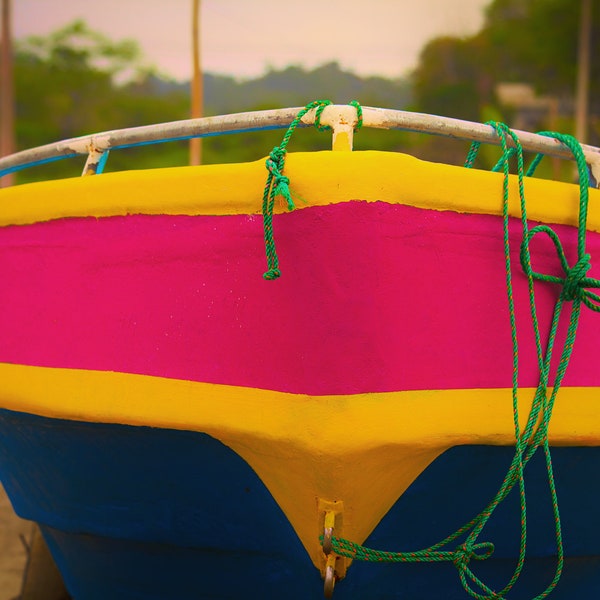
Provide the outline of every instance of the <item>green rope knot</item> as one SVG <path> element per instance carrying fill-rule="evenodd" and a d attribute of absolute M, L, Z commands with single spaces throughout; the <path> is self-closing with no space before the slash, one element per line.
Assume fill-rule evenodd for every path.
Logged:
<path fill-rule="evenodd" d="M 314 122 L 314 126 L 318 131 L 323 132 L 327 132 L 332 130 L 331 126 L 321 124 L 321 117 L 322 113 L 326 106 L 332 105 L 332 102 L 328 100 L 318 100 L 318 105 L 316 108 Z"/>
<path fill-rule="evenodd" d="M 291 197 L 289 186 L 290 181 L 288 177 L 282 174 L 285 158 L 285 151 L 279 146 L 274 147 L 266 161 L 266 166 L 272 179 L 273 185 L 272 193 L 274 198 L 279 196 L 283 197 L 286 202 L 288 210 L 294 210 L 295 206 Z"/>
<path fill-rule="evenodd" d="M 356 109 L 357 115 L 357 123 L 354 129 L 355 132 L 362 128 L 363 124 L 363 114 L 362 107 L 358 101 L 354 100 L 353 100 L 349 102 L 349 105 L 354 107 Z"/>
<path fill-rule="evenodd" d="M 564 300 L 568 301 L 572 301 L 576 299 L 583 299 L 583 295 L 585 291 L 583 287 L 585 283 L 587 273 L 591 267 L 590 258 L 591 260 L 590 254 L 586 254 L 581 257 L 573 267 L 567 270 L 566 278 L 564 279 L 563 288 L 561 295 Z"/>
<path fill-rule="evenodd" d="M 269 159 L 276 164 L 278 168 L 282 168 L 285 158 L 286 150 L 280 146 L 275 146 L 272 150 L 269 155 Z"/>
<path fill-rule="evenodd" d="M 275 197 L 281 196 L 286 202 L 287 207 L 290 211 L 294 210 L 295 206 L 290 194 L 289 187 L 289 178 L 283 175 L 278 175 L 280 176 L 275 177 L 275 187 L 273 193 Z"/>
<path fill-rule="evenodd" d="M 525 235 L 521 244 L 521 252 L 520 257 L 522 266 L 527 276 L 535 280 L 553 283 L 561 285 L 563 289 L 559 298 L 564 301 L 580 301 L 590 309 L 596 312 L 600 312 L 600 296 L 586 288 L 600 288 L 600 280 L 586 276 L 591 267 L 591 258 L 589 253 L 582 253 L 574 266 L 569 266 L 561 241 L 555 231 L 546 225 L 540 225 L 533 228 Z M 533 271 L 529 254 L 529 246 L 532 238 L 539 233 L 544 233 L 550 238 L 554 245 L 565 276 L 561 277 L 543 274 Z"/>
<path fill-rule="evenodd" d="M 463 572 L 467 570 L 472 559 L 473 560 L 482 561 L 491 557 L 495 550 L 495 545 L 491 542 L 482 542 L 474 544 L 466 542 L 455 549 L 453 563 L 460 572 Z"/>
<path fill-rule="evenodd" d="M 262 206 L 265 248 L 268 269 L 263 275 L 264 279 L 269 280 L 277 279 L 281 275 L 275 246 L 273 230 L 273 210 L 276 197 L 281 197 L 285 200 L 288 210 L 294 210 L 295 206 L 291 195 L 289 178 L 283 174 L 285 165 L 285 158 L 288 144 L 292 134 L 300 123 L 303 116 L 311 110 L 316 109 L 315 113 L 314 126 L 320 131 L 328 131 L 332 129 L 329 125 L 321 125 L 321 116 L 324 109 L 332 102 L 328 100 L 315 100 L 304 107 L 291 122 L 280 145 L 274 147 L 265 162 L 268 174 L 263 194 L 263 201 Z M 350 104 L 356 108 L 357 114 L 357 123 L 355 130 L 359 129 L 363 124 L 362 106 L 354 99 Z"/>
<path fill-rule="evenodd" d="M 266 272 L 262 275 L 265 280 L 272 280 L 276 279 L 280 277 L 281 273 L 279 268 L 275 267 L 276 268 L 271 268 Z"/>

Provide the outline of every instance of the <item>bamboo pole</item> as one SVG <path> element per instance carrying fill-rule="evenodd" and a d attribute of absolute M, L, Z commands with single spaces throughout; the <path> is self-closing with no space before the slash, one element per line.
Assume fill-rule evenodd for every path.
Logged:
<path fill-rule="evenodd" d="M 22 151 L 5 158 L 0 158 L 0 173 L 16 171 L 37 164 L 82 155 L 88 155 L 91 149 L 103 151 L 154 143 L 188 139 L 192 135 L 213 135 L 232 134 L 250 130 L 273 129 L 286 129 L 303 107 L 288 108 L 241 113 L 184 120 L 103 132 L 69 139 Z M 439 135 L 451 138 L 500 145 L 499 138 L 494 128 L 488 125 L 451 118 L 399 110 L 375 108 L 363 106 L 363 128 L 392 129 Z M 555 139 L 523 131 L 515 130 L 524 150 L 569 159 L 573 158 L 571 151 Z M 321 117 L 321 123 L 336 128 L 340 112 L 345 106 L 332 105 L 325 108 Z M 583 144 L 583 151 L 588 163 L 600 173 L 600 148 Z M 301 127 L 314 123 L 315 109 L 303 116 Z M 508 143 L 511 147 L 515 145 L 510 138 Z"/>
<path fill-rule="evenodd" d="M 201 4 L 200 0 L 192 0 L 192 44 L 193 66 L 193 74 L 191 86 L 191 93 L 192 97 L 191 108 L 191 118 L 202 118 L 203 108 L 203 77 L 201 69 L 200 34 L 200 18 Z M 202 154 L 201 138 L 192 138 L 190 141 L 190 165 L 197 165 L 201 164 Z"/>
<path fill-rule="evenodd" d="M 14 129 L 14 92 L 11 27 L 11 0 L 2 0 L 2 23 L 0 49 L 0 156 L 7 156 L 15 152 Z M 8 187 L 14 183 L 14 175 L 10 173 L 0 178 L 0 187 Z"/>
<path fill-rule="evenodd" d="M 591 0 L 581 0 L 581 9 L 579 35 L 578 66 L 576 98 L 575 125 L 575 137 L 582 143 L 586 143 L 588 130 L 588 113 L 589 91 L 590 63 L 591 30 L 592 12 Z"/>

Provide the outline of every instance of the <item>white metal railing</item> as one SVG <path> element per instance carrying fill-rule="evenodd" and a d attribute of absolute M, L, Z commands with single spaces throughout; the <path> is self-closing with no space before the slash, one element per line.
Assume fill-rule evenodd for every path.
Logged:
<path fill-rule="evenodd" d="M 102 170 L 108 151 L 122 148 L 224 134 L 261 130 L 286 128 L 300 111 L 301 107 L 249 112 L 178 121 L 110 131 L 69 139 L 19 152 L 0 159 L 0 177 L 25 168 L 53 161 L 76 156 L 87 156 L 84 174 L 93 174 Z M 457 119 L 399 110 L 363 107 L 363 127 L 400 130 L 440 135 L 457 139 L 499 145 L 499 139 L 492 126 Z M 357 120 L 355 107 L 346 105 L 329 105 L 323 111 L 320 123 L 332 126 L 334 139 L 343 130 L 349 138 L 350 150 L 352 143 L 352 132 Z M 561 158 L 572 158 L 570 151 L 557 140 L 528 132 L 515 130 L 525 150 Z M 583 151 L 596 181 L 600 182 L 600 148 L 583 144 Z M 302 118 L 304 126 L 312 125 L 315 117 L 314 108 Z"/>

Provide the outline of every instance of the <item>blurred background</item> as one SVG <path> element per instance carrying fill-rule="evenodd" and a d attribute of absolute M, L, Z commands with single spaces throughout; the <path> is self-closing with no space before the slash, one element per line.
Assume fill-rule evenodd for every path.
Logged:
<path fill-rule="evenodd" d="M 515 128 L 531 130 L 549 129 L 572 133 L 591 144 L 600 145 L 600 61 L 600 0 L 344 0 L 279 0 L 106 0 L 96 4 L 70 0 L 3 0 L 3 65 L 11 57 L 10 68 L 3 67 L 2 96 L 12 87 L 13 98 L 2 102 L 3 155 L 12 147 L 18 150 L 99 131 L 188 118 L 251 110 L 304 105 L 315 98 L 326 98 L 341 104 L 355 98 L 364 105 L 418 111 L 483 122 L 491 119 L 503 121 Z M 398 132 L 365 130 L 356 135 L 355 148 L 406 151 L 425 159 L 462 164 L 468 146 L 445 138 Z M 281 139 L 282 131 L 270 131 L 203 139 L 202 163 L 254 160 L 264 156 Z M 106 170 L 190 164 L 188 143 L 173 143 L 111 153 Z M 67 176 L 79 176 L 83 164 L 69 159 L 17 175 L 17 183 L 33 178 Z M 326 149 L 330 144 L 329 136 L 308 129 L 295 136 L 289 150 Z M 492 166 L 498 154 L 491 147 L 481 154 L 481 166 Z M 561 176 L 561 168 L 551 162 L 546 168 Z M 5 118 L 14 109 L 14 127 Z M 191 92 L 196 65 L 196 96 Z"/>

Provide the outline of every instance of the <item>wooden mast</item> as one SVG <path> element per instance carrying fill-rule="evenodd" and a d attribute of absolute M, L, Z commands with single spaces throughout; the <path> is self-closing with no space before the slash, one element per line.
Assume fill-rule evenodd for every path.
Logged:
<path fill-rule="evenodd" d="M 11 0 L 2 0 L 2 23 L 0 49 L 0 156 L 7 156 L 15 152 L 14 129 L 14 92 L 11 25 Z M 7 187 L 13 184 L 14 178 L 12 173 L 0 178 L 0 187 Z"/>
<path fill-rule="evenodd" d="M 203 78 L 201 68 L 200 37 L 200 18 L 201 4 L 200 0 L 192 0 L 192 43 L 193 65 L 193 76 L 191 86 L 191 94 L 192 98 L 191 107 L 191 118 L 197 118 L 202 117 L 203 109 Z M 198 165 L 201 163 L 202 153 L 201 138 L 192 138 L 190 141 L 190 165 Z"/>
<path fill-rule="evenodd" d="M 577 79 L 575 121 L 575 137 L 582 143 L 586 143 L 588 130 L 588 113 L 589 91 L 590 63 L 591 30 L 592 16 L 591 0 L 581 0 L 581 9 L 579 35 L 578 68 Z"/>

